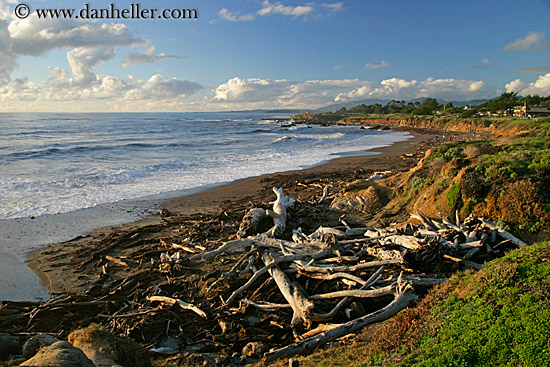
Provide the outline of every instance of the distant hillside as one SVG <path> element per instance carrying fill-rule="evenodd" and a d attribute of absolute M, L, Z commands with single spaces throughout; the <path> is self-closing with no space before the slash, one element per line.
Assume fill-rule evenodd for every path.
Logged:
<path fill-rule="evenodd" d="M 384 106 L 392 100 L 384 99 L 364 99 L 362 100 L 358 100 L 347 102 L 333 104 L 311 111 L 312 112 L 320 113 L 321 112 L 330 112 L 339 110 L 344 107 L 347 109 L 363 104 L 367 106 L 377 104 Z M 452 102 L 454 107 L 472 106 L 476 106 L 488 101 L 490 99 L 479 99 L 468 101 L 452 101 L 441 99 L 437 99 L 438 104 L 446 104 Z M 418 102 L 423 103 L 428 97 L 423 97 L 410 100 L 406 101 L 406 103 L 412 102 L 413 103 Z"/>

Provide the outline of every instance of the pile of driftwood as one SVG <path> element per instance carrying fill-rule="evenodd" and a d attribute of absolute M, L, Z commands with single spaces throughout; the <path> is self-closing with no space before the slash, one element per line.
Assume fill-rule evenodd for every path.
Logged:
<path fill-rule="evenodd" d="M 79 266 L 97 274 L 97 278 L 84 293 L 58 296 L 45 303 L 4 304 L 0 309 L 0 328 L 26 334 L 41 331 L 57 332 L 60 337 L 66 331 L 95 322 L 106 325 L 118 335 L 129 336 L 142 343 L 154 353 L 191 365 L 208 361 L 217 364 L 240 364 L 246 359 L 270 361 L 309 351 L 358 331 L 367 325 L 387 319 L 406 307 L 428 288 L 444 281 L 453 271 L 468 268 L 479 269 L 485 261 L 501 256 L 505 251 L 526 244 L 492 223 L 482 218 L 442 218 L 438 221 L 417 212 L 409 224 L 386 228 L 351 228 L 343 218 L 337 227 L 320 227 L 309 235 L 296 227 L 289 236 L 287 213 L 296 202 L 274 188 L 277 198 L 272 209 L 254 208 L 249 210 L 240 223 L 223 223 L 232 215 L 225 213 L 218 218 L 202 219 L 196 223 L 197 231 L 180 241 L 163 237 L 154 244 L 141 242 L 138 233 L 123 233 L 108 239 L 101 246 L 85 256 L 76 254 Z M 237 233 L 237 238 L 219 245 L 191 240 L 216 229 Z M 320 205 L 328 194 L 325 189 L 322 198 L 307 205 Z M 168 226 L 183 228 L 183 223 L 175 221 Z M 266 227 L 261 225 L 267 218 L 270 224 Z M 275 238 L 285 233 L 285 239 Z"/>

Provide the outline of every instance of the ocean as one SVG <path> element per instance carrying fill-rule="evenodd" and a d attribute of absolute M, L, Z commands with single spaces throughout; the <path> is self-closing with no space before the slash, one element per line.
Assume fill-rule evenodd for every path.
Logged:
<path fill-rule="evenodd" d="M 262 174 L 301 169 L 319 164 L 342 155 L 363 154 L 365 150 L 385 146 L 410 138 L 409 133 L 363 129 L 356 126 L 289 125 L 286 115 L 262 113 L 128 113 L 60 114 L 37 113 L 33 114 L 0 114 L 0 236 L 0 255 L 5 258 L 18 258 L 22 263 L 27 252 L 37 247 L 66 240 L 93 229 L 150 215 L 159 201 L 191 193 L 215 185 Z M 7 286 L 0 281 L 0 299 L 8 297 L 1 290 Z M 6 268 L 0 261 L 0 280 Z M 92 222 L 87 211 L 96 213 Z"/>

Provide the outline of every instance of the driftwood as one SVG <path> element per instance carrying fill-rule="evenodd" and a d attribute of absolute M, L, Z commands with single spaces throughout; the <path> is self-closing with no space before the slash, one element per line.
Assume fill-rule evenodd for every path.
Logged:
<path fill-rule="evenodd" d="M 186 359 L 187 364 L 202 365 L 205 358 L 197 360 L 192 357 L 207 352 L 220 353 L 227 364 L 249 363 L 245 356 L 225 357 L 224 352 L 239 350 L 250 340 L 263 343 L 264 359 L 270 361 L 297 353 L 303 353 L 393 315 L 416 299 L 411 287 L 418 287 L 422 294 L 430 287 L 443 282 L 455 271 L 469 268 L 480 269 L 484 263 L 523 243 L 492 223 L 480 218 L 429 218 L 421 212 L 415 212 L 418 221 L 384 228 L 364 227 L 353 228 L 352 219 L 342 217 L 329 223 L 321 222 L 327 202 L 302 201 L 294 214 L 291 208 L 293 201 L 276 188 L 277 199 L 271 211 L 255 207 L 241 220 L 245 203 L 235 210 L 191 217 L 172 216 L 161 225 L 169 232 L 153 243 L 145 243 L 139 233 L 125 232 L 98 243 L 96 248 L 75 256 L 75 267 L 84 267 L 96 275 L 84 293 L 55 298 L 42 304 L 11 306 L 3 303 L 0 313 L 0 328 L 11 331 L 16 327 L 27 330 L 41 330 L 55 318 L 60 331 L 91 322 L 106 324 L 118 333 L 157 346 L 167 337 L 185 340 L 178 349 L 161 352 L 174 354 L 174 362 Z M 268 235 L 244 236 L 261 232 L 270 226 L 267 212 L 271 212 L 274 220 Z M 305 188 L 318 187 L 313 197 L 317 198 L 325 185 L 311 184 Z M 261 225 L 248 231 L 244 222 L 257 223 L 260 217 Z M 367 315 L 374 305 L 387 306 Z M 290 241 L 290 225 L 297 227 Z M 191 310 L 203 319 L 198 318 L 186 310 Z M 334 324 L 343 320 L 352 320 L 343 324 Z M 13 322 L 15 316 L 22 321 Z M 103 267 L 107 274 L 100 274 Z"/>
<path fill-rule="evenodd" d="M 177 304 L 180 307 L 184 309 L 190 310 L 196 313 L 200 316 L 204 318 L 207 318 L 206 314 L 201 310 L 197 307 L 191 304 L 178 299 L 162 296 L 150 296 L 146 299 L 151 302 L 161 302 L 168 305 L 172 306 Z"/>
<path fill-rule="evenodd" d="M 400 311 L 407 307 L 410 303 L 418 298 L 412 291 L 412 287 L 407 282 L 398 282 L 396 287 L 394 300 L 387 306 L 380 310 L 333 328 L 315 336 L 279 349 L 269 352 L 264 355 L 264 362 L 269 363 L 281 358 L 285 358 L 289 356 L 314 350 L 318 346 L 346 335 L 357 332 L 366 326 L 373 323 L 385 320 L 395 315 Z"/>
<path fill-rule="evenodd" d="M 269 271 L 273 279 L 274 279 L 282 294 L 291 306 L 294 312 L 291 324 L 293 326 L 298 324 L 301 319 L 303 323 L 307 325 L 310 323 L 309 317 L 313 308 L 313 303 L 307 299 L 307 298 L 296 285 L 291 282 L 285 274 L 277 266 L 273 266 Z M 268 266 L 275 263 L 275 261 L 270 253 L 264 252 L 262 256 L 264 263 Z"/>
<path fill-rule="evenodd" d="M 267 215 L 273 219 L 274 223 L 273 227 L 263 234 L 269 237 L 275 237 L 279 235 L 284 231 L 286 227 L 287 213 L 287 208 L 293 206 L 295 199 L 290 198 L 283 194 L 283 189 L 274 187 L 273 190 L 276 194 L 277 198 L 273 205 L 273 210 L 266 210 Z"/>

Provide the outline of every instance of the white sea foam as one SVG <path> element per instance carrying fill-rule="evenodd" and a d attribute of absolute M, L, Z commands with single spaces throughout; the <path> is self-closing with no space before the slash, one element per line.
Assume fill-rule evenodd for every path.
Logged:
<path fill-rule="evenodd" d="M 292 134 L 278 123 L 262 119 L 270 116 L 254 114 L 151 114 L 146 116 L 129 114 L 71 115 L 37 115 L 18 120 L 19 115 L 12 115 L 5 137 L 0 139 L 0 160 L 3 170 L 0 180 L 0 219 L 18 218 L 68 212 L 126 199 L 133 199 L 172 191 L 185 190 L 261 174 L 299 169 L 329 160 L 339 153 L 359 151 L 391 144 L 409 137 L 407 133 L 365 131 L 354 127 L 336 126 L 292 129 Z M 14 136 L 21 142 L 17 146 L 12 144 Z M 260 131 L 256 130 L 259 123 L 265 127 Z"/>

